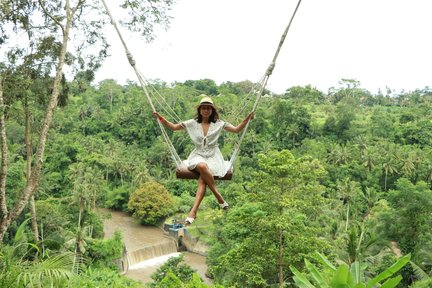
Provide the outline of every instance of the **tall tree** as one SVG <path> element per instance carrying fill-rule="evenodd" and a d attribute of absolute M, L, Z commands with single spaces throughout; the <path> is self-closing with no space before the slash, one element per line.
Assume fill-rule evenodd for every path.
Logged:
<path fill-rule="evenodd" d="M 354 181 L 350 181 L 350 179 L 346 178 L 341 181 L 337 181 L 337 195 L 346 207 L 345 218 L 345 232 L 347 232 L 349 227 L 350 221 L 350 217 L 353 213 L 350 209 L 353 204 L 355 204 L 355 196 L 359 194 L 360 194 L 360 192 L 359 185 Z"/>
<path fill-rule="evenodd" d="M 319 161 L 301 158 L 297 159 L 287 150 L 279 151 L 271 151 L 265 155 L 259 154 L 259 169 L 250 185 L 251 194 L 245 195 L 244 205 L 232 209 L 228 214 L 226 222 L 221 225 L 221 230 L 216 243 L 211 248 L 209 260 L 210 266 L 218 282 L 226 286 L 241 287 L 267 287 L 271 285 L 284 288 L 290 277 L 287 267 L 291 264 L 302 262 L 302 255 L 307 255 L 315 250 L 323 250 L 326 245 L 319 236 L 324 232 L 320 223 L 325 200 L 322 196 L 325 188 L 318 183 L 325 172 Z"/>
<path fill-rule="evenodd" d="M 2 210 L 2 217 L 0 221 L 0 241 L 2 241 L 7 230 L 11 223 L 21 214 L 37 187 L 41 173 L 47 137 L 54 113 L 58 103 L 64 64 L 72 65 L 72 71 L 87 69 L 94 70 L 100 67 L 101 63 L 107 55 L 107 49 L 108 45 L 104 34 L 103 27 L 107 22 L 107 18 L 102 17 L 103 10 L 100 1 L 69 0 L 57 1 L 35 1 L 23 0 L 18 3 L 12 0 L 5 0 L 0 7 L 0 31 L 4 32 L 0 38 L 0 45 L 15 35 L 19 35 L 24 32 L 29 36 L 23 47 L 29 47 L 38 51 L 44 49 L 51 51 L 33 65 L 45 65 L 47 72 L 55 68 L 51 94 L 47 103 L 45 115 L 40 133 L 32 170 L 26 185 L 15 204 L 10 210 Z M 153 40 L 153 24 L 166 24 L 170 21 L 166 13 L 172 3 L 172 0 L 163 0 L 161 1 L 128 1 L 122 4 L 122 8 L 129 9 L 129 15 L 125 19 L 124 23 L 128 28 L 141 33 L 148 40 Z M 3 193 L 1 203 L 6 209 L 6 193 Z M 5 142 L 1 149 L 6 149 L 7 143 Z M 69 45 L 74 53 L 68 52 Z M 97 51 L 94 55 L 91 51 Z M 6 177 L 6 173 L 4 173 L 2 177 Z"/>
<path fill-rule="evenodd" d="M 398 172 L 398 168 L 397 167 L 398 165 L 396 161 L 396 158 L 390 155 L 390 156 L 385 159 L 382 165 L 382 166 L 384 173 L 384 191 L 387 191 L 388 187 L 388 176 L 394 174 Z"/>
<path fill-rule="evenodd" d="M 76 233 L 75 247 L 74 268 L 79 267 L 76 262 L 81 260 L 84 252 L 85 234 L 83 227 L 85 220 L 85 212 L 95 208 L 96 199 L 101 187 L 102 177 L 101 173 L 98 170 L 86 165 L 86 163 L 79 162 L 71 167 L 71 172 L 70 176 L 72 181 L 74 182 L 73 195 L 75 202 L 79 207 L 78 212 L 77 235 Z"/>
<path fill-rule="evenodd" d="M 8 214 L 8 210 L 6 200 L 6 181 L 8 158 L 8 150 L 6 133 L 5 122 L 5 107 L 3 95 L 3 80 L 0 75 L 0 123 L 1 145 L 1 163 L 0 186 L 0 203 L 1 213 L 2 217 L 6 217 Z"/>

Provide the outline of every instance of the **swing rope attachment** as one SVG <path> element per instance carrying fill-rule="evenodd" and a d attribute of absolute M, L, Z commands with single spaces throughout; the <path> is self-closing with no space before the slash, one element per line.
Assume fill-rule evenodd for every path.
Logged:
<path fill-rule="evenodd" d="M 264 75 L 258 83 L 258 87 L 254 86 L 252 93 L 257 94 L 251 112 L 255 113 L 268 81 L 275 67 L 277 58 L 299 7 L 302 0 L 299 0 L 288 24 L 282 35 L 278 46 L 271 63 L 266 70 Z M 126 44 L 113 16 L 110 12 L 105 0 L 101 0 L 107 13 L 110 18 L 111 23 L 115 29 L 122 43 L 125 50 L 126 56 L 131 67 L 132 67 L 145 94 L 153 112 L 156 112 L 156 110 L 148 89 L 152 87 L 145 78 L 139 71 L 136 66 L 136 62 L 133 57 Z M 177 176 L 182 173 L 183 176 L 177 178 L 196 179 L 200 176 L 192 171 L 182 171 L 182 161 L 175 148 L 166 130 L 161 122 L 157 121 L 165 142 L 169 149 L 172 158 L 175 163 L 177 170 Z M 224 180 L 229 180 L 232 176 L 232 168 L 239 153 L 241 144 L 249 127 L 249 121 L 244 128 L 239 139 L 236 144 L 233 152 L 230 158 L 230 168 L 226 176 L 217 179 Z M 180 118 L 176 115 L 174 111 L 157 91 L 154 90 L 161 100 L 156 100 L 165 112 L 166 113 L 179 122 Z"/>

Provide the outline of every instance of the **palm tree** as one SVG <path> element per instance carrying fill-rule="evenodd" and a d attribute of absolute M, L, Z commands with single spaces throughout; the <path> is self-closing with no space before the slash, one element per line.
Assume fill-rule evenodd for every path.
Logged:
<path fill-rule="evenodd" d="M 416 169 L 416 165 L 415 167 L 416 160 L 413 154 L 411 153 L 402 153 L 400 158 L 401 164 L 399 171 L 404 176 L 406 176 L 406 178 L 410 178 L 410 177 Z"/>
<path fill-rule="evenodd" d="M 363 153 L 362 158 L 362 164 L 370 173 L 374 168 L 375 166 L 376 156 L 373 150 L 369 148 L 366 148 Z"/>
<path fill-rule="evenodd" d="M 397 144 L 386 142 L 384 139 L 381 145 L 380 150 L 381 158 L 381 166 L 383 170 L 384 174 L 384 191 L 387 191 L 388 187 L 388 177 L 395 174 L 399 172 L 397 167 L 400 167 L 399 159 L 398 154 L 399 156 L 401 152 L 400 150 L 400 146 L 396 145 Z"/>
<path fill-rule="evenodd" d="M 343 165 L 348 164 L 350 159 L 351 155 L 350 149 L 345 145 L 341 145 L 337 144 L 338 145 L 333 145 L 330 152 L 328 156 L 328 161 L 333 164 L 339 165 Z"/>
<path fill-rule="evenodd" d="M 384 172 L 385 177 L 384 180 L 384 191 L 387 191 L 387 186 L 388 176 L 391 175 L 392 175 L 398 172 L 397 165 L 395 158 L 390 156 L 390 157 L 387 158 L 382 165 Z"/>
<path fill-rule="evenodd" d="M 426 165 L 426 174 L 425 179 L 428 184 L 429 182 L 429 186 L 432 190 L 432 163 L 430 162 L 429 161 Z"/>
<path fill-rule="evenodd" d="M 150 181 L 150 176 L 146 165 L 141 162 L 139 164 L 133 167 L 133 172 L 132 185 L 136 187 L 139 187 L 146 182 Z"/>
<path fill-rule="evenodd" d="M 414 271 L 417 281 L 413 283 L 413 285 L 409 287 L 416 288 L 423 288 L 432 287 L 429 285 L 432 285 L 432 271 L 431 271 L 428 273 L 425 271 L 419 266 L 412 261 L 410 261 L 410 263 Z"/>
<path fill-rule="evenodd" d="M 363 157 L 365 153 L 368 149 L 369 147 L 367 141 L 367 140 L 364 136 L 360 135 L 361 136 L 356 137 L 355 142 L 356 140 L 356 145 L 358 148 L 360 152 L 361 159 L 363 159 Z"/>
<path fill-rule="evenodd" d="M 414 167 L 414 172 L 413 170 L 411 181 L 412 179 L 413 183 L 417 183 L 419 175 L 420 168 L 424 160 L 423 160 L 424 158 L 422 154 L 422 150 L 417 147 L 415 149 L 411 151 L 411 157 L 413 161 Z"/>
<path fill-rule="evenodd" d="M 351 204 L 355 203 L 354 202 L 354 199 L 356 195 L 360 193 L 360 189 L 358 183 L 354 181 L 350 181 L 350 179 L 346 178 L 342 181 L 338 181 L 337 184 L 337 196 L 342 200 L 344 205 L 346 205 L 346 218 L 345 231 L 347 232 L 348 230 L 350 218 L 351 210 L 350 212 Z"/>
<path fill-rule="evenodd" d="M 80 262 L 84 249 L 83 249 L 85 241 L 84 236 L 85 238 L 83 226 L 84 222 L 83 215 L 86 209 L 95 209 L 97 196 L 101 186 L 101 182 L 103 181 L 101 173 L 97 170 L 89 166 L 82 162 L 79 162 L 71 165 L 71 172 L 69 176 L 74 183 L 73 196 L 76 202 L 79 206 L 76 241 L 75 246 L 75 250 L 74 269 L 76 269 L 80 266 Z"/>
<path fill-rule="evenodd" d="M 406 255 L 398 259 L 396 263 L 389 267 L 381 273 L 372 278 L 368 279 L 365 275 L 364 267 L 357 261 L 350 265 L 343 263 L 336 268 L 324 255 L 317 253 L 322 267 L 321 271 L 314 265 L 305 259 L 305 263 L 306 271 L 302 273 L 291 265 L 290 268 L 294 275 L 293 279 L 297 287 L 304 288 L 320 288 L 343 287 L 351 288 L 374 287 L 377 285 L 381 287 L 392 288 L 396 287 L 402 279 L 401 275 L 393 277 L 393 275 L 406 265 L 410 260 L 410 254 Z M 380 284 L 383 280 L 387 280 L 384 283 Z"/>
<path fill-rule="evenodd" d="M 368 210 L 365 216 L 365 219 L 369 213 L 369 212 L 373 207 L 378 199 L 378 195 L 375 189 L 373 188 L 367 187 L 361 192 L 364 192 L 359 194 L 361 198 L 363 198 L 366 203 L 368 207 Z"/>
<path fill-rule="evenodd" d="M 25 220 L 19 227 L 16 233 L 12 244 L 1 247 L 0 254 L 0 287 L 62 287 L 67 280 L 75 276 L 72 269 L 73 265 L 73 253 L 67 252 L 49 256 L 46 255 L 33 258 L 37 260 L 31 261 L 29 256 L 33 252 L 39 253 L 40 251 L 37 246 L 26 241 L 25 232 L 26 227 L 29 220 Z"/>
<path fill-rule="evenodd" d="M 290 137 L 292 141 L 292 147 L 294 147 L 296 142 L 296 137 L 300 134 L 300 130 L 297 124 L 293 123 L 287 126 L 285 131 L 286 135 Z"/>

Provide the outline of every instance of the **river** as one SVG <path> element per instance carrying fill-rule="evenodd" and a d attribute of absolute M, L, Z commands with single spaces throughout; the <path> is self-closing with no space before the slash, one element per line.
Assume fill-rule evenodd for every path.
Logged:
<path fill-rule="evenodd" d="M 178 254 L 175 250 L 175 245 L 171 239 L 165 235 L 161 228 L 148 226 L 143 226 L 136 222 L 131 216 L 126 213 L 104 209 L 100 209 L 100 213 L 104 216 L 104 229 L 105 237 L 110 238 L 116 230 L 121 231 L 128 254 L 130 268 L 126 274 L 127 277 L 146 283 L 152 281 L 151 274 L 166 261 L 168 256 L 174 256 Z M 205 275 L 207 267 L 205 261 L 205 257 L 194 253 L 187 252 L 184 252 L 185 263 L 194 268 L 207 285 L 212 283 Z"/>

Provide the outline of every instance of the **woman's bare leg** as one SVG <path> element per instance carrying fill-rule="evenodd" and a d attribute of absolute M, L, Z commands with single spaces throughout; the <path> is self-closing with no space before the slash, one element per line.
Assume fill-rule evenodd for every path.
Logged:
<path fill-rule="evenodd" d="M 195 171 L 196 170 L 200 175 L 200 179 L 202 178 L 205 183 L 210 189 L 218 200 L 219 204 L 223 204 L 225 202 L 221 194 L 218 192 L 215 181 L 212 174 L 209 169 L 206 163 L 202 162 L 201 162 L 196 165 Z"/>
<path fill-rule="evenodd" d="M 194 218 L 195 220 L 197 213 L 198 209 L 205 195 L 206 189 L 206 184 L 202 178 L 203 177 L 199 177 L 198 182 L 198 186 L 194 203 L 192 208 L 189 213 L 189 216 L 187 217 Z"/>

